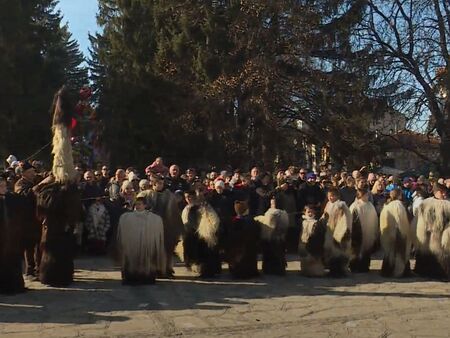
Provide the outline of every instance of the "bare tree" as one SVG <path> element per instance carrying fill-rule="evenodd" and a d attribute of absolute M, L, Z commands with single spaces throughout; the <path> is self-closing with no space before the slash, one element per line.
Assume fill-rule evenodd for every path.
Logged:
<path fill-rule="evenodd" d="M 408 117 L 410 126 L 431 133 L 436 133 L 440 139 L 440 172 L 446 175 L 450 175 L 450 103 L 449 99 L 450 81 L 450 0 L 367 0 L 367 11 L 357 32 L 357 41 L 377 55 L 377 62 L 372 71 L 379 75 L 375 86 L 394 89 L 391 104 L 399 109 Z"/>

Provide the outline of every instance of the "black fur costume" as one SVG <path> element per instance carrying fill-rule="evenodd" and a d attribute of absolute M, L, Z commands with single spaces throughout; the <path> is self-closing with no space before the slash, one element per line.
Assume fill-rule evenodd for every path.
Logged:
<path fill-rule="evenodd" d="M 11 294 L 25 292 L 24 281 L 22 274 L 22 264 L 24 245 L 24 232 L 26 224 L 26 220 L 24 217 L 23 208 L 26 202 L 23 197 L 18 195 L 7 193 L 4 197 L 0 198 L 0 294 Z"/>
<path fill-rule="evenodd" d="M 351 237 L 352 235 L 351 248 L 352 254 L 349 264 L 350 270 L 355 273 L 360 273 L 369 272 L 370 267 L 371 255 L 376 252 L 379 246 L 379 222 L 375 207 L 369 202 L 358 198 L 350 207 L 350 211 L 352 214 L 352 226 Z"/>
<path fill-rule="evenodd" d="M 286 235 L 289 224 L 289 218 L 286 211 L 272 207 L 263 215 L 255 217 L 255 221 L 257 221 L 261 228 L 261 242 L 263 258 L 263 274 L 284 275 L 286 272 L 286 260 L 285 256 L 286 252 Z"/>
<path fill-rule="evenodd" d="M 325 274 L 323 260 L 324 253 L 325 237 L 327 230 L 326 220 L 322 219 L 316 220 L 312 218 L 304 217 L 302 225 L 302 232 L 299 239 L 299 245 L 298 250 L 300 258 L 302 274 L 309 277 L 320 277 Z"/>
<path fill-rule="evenodd" d="M 221 261 L 218 246 L 218 242 L 219 220 L 217 215 L 213 209 L 208 205 L 187 205 L 183 211 L 182 219 L 184 225 L 183 242 L 182 240 L 183 250 L 183 259 L 187 268 L 196 267 L 200 276 L 204 278 L 212 277 L 221 272 Z M 212 227 L 208 237 L 202 235 L 201 227 Z"/>
<path fill-rule="evenodd" d="M 246 215 L 247 216 L 237 216 L 233 218 L 226 232 L 225 249 L 225 254 L 231 275 L 235 278 L 250 278 L 258 276 L 257 260 L 258 248 L 258 244 L 260 229 L 258 225 L 250 216 Z"/>

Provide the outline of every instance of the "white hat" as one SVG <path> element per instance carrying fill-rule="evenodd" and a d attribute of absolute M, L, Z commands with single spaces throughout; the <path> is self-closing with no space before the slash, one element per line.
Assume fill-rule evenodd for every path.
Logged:
<path fill-rule="evenodd" d="M 215 188 L 219 187 L 224 188 L 225 186 L 224 181 L 222 180 L 216 180 L 214 184 Z"/>
<path fill-rule="evenodd" d="M 130 182 L 134 180 L 138 180 L 139 178 L 134 172 L 130 172 L 128 175 L 128 179 Z"/>
<path fill-rule="evenodd" d="M 17 159 L 18 158 L 13 155 L 9 155 L 7 159 L 6 160 L 7 164 L 8 163 L 11 167 L 13 162 L 18 161 Z"/>
<path fill-rule="evenodd" d="M 149 180 L 145 179 L 141 179 L 139 182 L 139 186 L 141 189 L 145 187 L 149 187 L 150 185 L 150 184 Z"/>

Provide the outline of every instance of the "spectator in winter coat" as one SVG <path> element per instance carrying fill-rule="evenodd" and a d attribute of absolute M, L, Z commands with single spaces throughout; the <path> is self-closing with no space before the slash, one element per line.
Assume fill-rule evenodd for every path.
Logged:
<path fill-rule="evenodd" d="M 346 185 L 342 188 L 340 190 L 341 200 L 345 202 L 346 203 L 348 207 L 355 201 L 356 196 L 355 181 L 353 177 L 347 177 L 345 183 L 346 181 Z"/>

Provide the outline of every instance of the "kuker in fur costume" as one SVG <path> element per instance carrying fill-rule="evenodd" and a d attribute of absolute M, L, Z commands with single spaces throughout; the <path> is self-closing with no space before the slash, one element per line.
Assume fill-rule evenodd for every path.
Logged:
<path fill-rule="evenodd" d="M 271 207 L 266 211 L 264 215 L 257 216 L 253 219 L 259 223 L 261 230 L 261 240 L 263 259 L 263 271 L 265 274 L 284 275 L 286 271 L 286 260 L 285 256 L 286 250 L 286 235 L 289 224 L 289 217 L 286 211 L 275 208 L 275 200 L 271 199 Z"/>
<path fill-rule="evenodd" d="M 40 279 L 42 283 L 54 286 L 67 286 L 73 281 L 73 274 L 74 243 L 73 230 L 74 226 L 80 221 L 82 209 L 80 194 L 76 182 L 76 172 L 73 164 L 72 149 L 70 141 L 70 129 L 74 105 L 67 88 L 63 87 L 56 93 L 53 104 L 53 123 L 52 127 L 53 137 L 53 161 L 52 176 L 40 183 L 37 196 L 37 210 L 43 226 L 41 243 L 42 255 L 40 269 Z"/>
<path fill-rule="evenodd" d="M 313 208 L 305 207 L 305 214 L 303 217 L 302 228 L 302 232 L 300 236 L 298 252 L 299 252 L 301 267 L 301 273 L 306 276 L 311 277 L 320 277 L 325 275 L 325 269 L 323 261 L 325 237 L 327 230 L 326 222 L 322 219 L 318 220 L 313 217 Z"/>
<path fill-rule="evenodd" d="M 24 245 L 24 230 L 26 226 L 26 220 L 23 216 L 23 207 L 26 202 L 22 196 L 7 193 L 0 197 L 0 294 L 13 294 L 25 291 L 24 280 L 22 274 L 22 264 Z M 0 185 L 3 185 L 3 189 L 6 193 L 6 180 L 2 178 L 0 181 Z"/>
<path fill-rule="evenodd" d="M 166 255 L 164 247 L 164 231 L 163 222 L 161 217 L 149 211 L 145 210 L 137 211 L 138 210 L 122 214 L 119 220 L 117 239 L 121 260 L 123 284 L 153 284 L 158 273 L 165 271 L 166 265 Z M 144 205 L 144 201 L 140 202 Z"/>
<path fill-rule="evenodd" d="M 352 253 L 349 266 L 352 272 L 369 272 L 371 255 L 378 249 L 379 241 L 379 222 L 376 210 L 373 204 L 367 200 L 367 192 L 357 192 L 357 198 L 350 207 L 350 211 L 352 215 L 352 241 L 351 245 L 352 249 Z"/>
<path fill-rule="evenodd" d="M 182 221 L 184 225 L 183 241 L 178 247 L 177 253 L 184 262 L 186 267 L 198 273 L 200 277 L 207 278 L 212 277 L 220 272 L 221 268 L 221 262 L 218 247 L 218 235 L 220 223 L 219 217 L 212 207 L 208 203 L 204 202 L 200 203 L 194 196 L 187 194 L 188 205 L 183 209 L 182 216 Z"/>
<path fill-rule="evenodd" d="M 231 275 L 236 278 L 250 278 L 258 276 L 257 259 L 260 228 L 249 214 L 248 205 L 247 201 L 236 201 L 234 207 L 236 214 L 228 228 L 226 229 L 225 250 L 225 256 L 228 263 Z"/>
<path fill-rule="evenodd" d="M 324 214 L 322 217 L 327 225 L 327 230 L 325 235 L 324 254 L 324 260 L 325 264 L 330 270 L 330 275 L 336 277 L 344 276 L 348 271 L 348 265 L 351 252 L 351 241 L 352 219 L 352 215 L 345 202 L 341 201 L 327 202 Z"/>
<path fill-rule="evenodd" d="M 450 278 L 450 201 L 442 199 L 442 200 L 433 197 L 425 199 L 419 207 L 417 215 L 416 224 L 417 246 L 415 272 L 421 275 L 433 278 Z"/>
<path fill-rule="evenodd" d="M 178 206 L 178 201 L 174 193 L 164 188 L 164 183 L 161 178 L 156 178 L 153 188 L 155 190 L 147 190 L 138 194 L 138 197 L 144 197 L 149 210 L 158 215 L 163 219 L 164 231 L 164 245 L 166 252 L 166 271 L 162 272 L 170 276 L 173 274 L 173 256 L 176 246 L 180 239 L 183 229 L 183 225 L 181 219 L 181 211 Z"/>
<path fill-rule="evenodd" d="M 408 218 L 407 212 L 401 200 L 393 200 L 384 205 L 380 215 L 380 219 L 381 245 L 384 253 L 381 274 L 386 277 L 402 277 L 409 273 L 410 269 L 410 254 L 411 250 L 413 233 Z"/>

